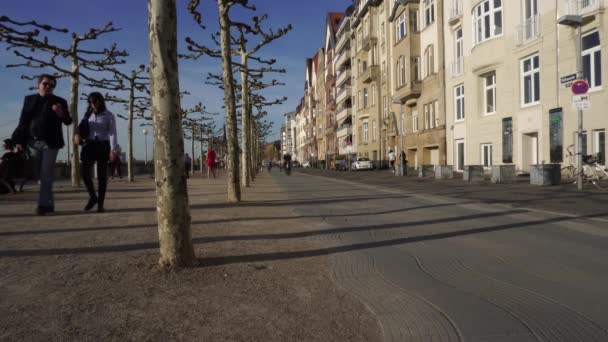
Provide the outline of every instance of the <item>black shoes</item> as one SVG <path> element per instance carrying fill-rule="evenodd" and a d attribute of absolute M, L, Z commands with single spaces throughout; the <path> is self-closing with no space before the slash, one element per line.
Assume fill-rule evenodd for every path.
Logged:
<path fill-rule="evenodd" d="M 36 214 L 42 216 L 50 213 L 54 213 L 54 207 L 50 206 L 38 206 L 36 210 Z"/>
<path fill-rule="evenodd" d="M 91 197 L 88 202 L 86 206 L 84 208 L 85 211 L 88 211 L 94 207 L 98 202 L 98 201 L 97 197 Z"/>

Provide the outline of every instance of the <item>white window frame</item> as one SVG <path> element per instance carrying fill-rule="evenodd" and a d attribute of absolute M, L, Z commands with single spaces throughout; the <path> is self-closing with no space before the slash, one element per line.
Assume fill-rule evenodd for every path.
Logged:
<path fill-rule="evenodd" d="M 383 96 L 383 119 L 386 120 L 388 116 L 388 107 L 387 96 Z"/>
<path fill-rule="evenodd" d="M 497 103 L 496 94 L 497 94 L 496 87 L 497 89 L 496 80 L 496 72 L 492 72 L 492 73 L 485 75 L 482 80 L 483 84 L 483 111 L 484 115 L 491 115 L 496 114 L 497 109 L 496 108 Z M 488 92 L 491 91 L 493 95 L 492 96 L 493 101 L 492 106 L 493 111 L 488 111 Z M 494 82 L 492 84 L 488 84 L 489 79 Z"/>
<path fill-rule="evenodd" d="M 439 124 L 440 126 L 438 111 L 439 113 L 439 101 L 437 100 L 436 99 L 433 103 L 433 115 L 432 117 L 434 125 L 433 128 L 439 127 Z"/>
<path fill-rule="evenodd" d="M 520 92 L 521 106 L 524 107 L 532 106 L 540 104 L 540 94 L 541 90 L 540 85 L 535 83 L 540 83 L 540 55 L 537 53 L 520 60 Z M 526 94 L 529 90 L 530 101 L 526 103 Z M 529 63 L 530 68 L 526 72 L 525 67 L 526 63 Z M 530 79 L 529 85 L 530 89 L 526 88 L 527 84 L 526 79 Z M 538 88 L 539 94 L 536 94 L 535 88 Z"/>
<path fill-rule="evenodd" d="M 399 57 L 399 74 L 400 86 L 404 86 L 407 82 L 406 81 L 407 77 L 406 72 L 406 66 L 405 55 L 404 57 L 403 55 Z"/>
<path fill-rule="evenodd" d="M 454 87 L 454 106 L 455 122 L 461 122 L 465 120 L 465 111 L 464 113 L 465 105 L 465 91 L 464 84 L 460 84 Z"/>
<path fill-rule="evenodd" d="M 423 13 L 424 13 L 423 17 L 425 22 L 424 25 L 425 28 L 434 23 L 435 19 L 435 1 L 433 0 L 424 0 L 423 3 Z"/>
<path fill-rule="evenodd" d="M 367 88 L 363 88 L 363 108 L 367 108 L 368 106 L 368 90 Z"/>
<path fill-rule="evenodd" d="M 367 144 L 369 141 L 369 129 L 368 122 L 364 122 L 363 125 L 363 142 Z"/>
<path fill-rule="evenodd" d="M 595 78 L 596 68 L 600 67 L 599 73 L 602 77 L 601 62 L 601 37 L 599 31 L 596 30 L 587 34 L 582 37 L 583 39 L 589 36 L 594 34 L 598 34 L 599 41 L 597 46 L 583 50 L 581 55 L 582 57 L 582 64 L 585 63 L 585 57 L 589 56 L 589 68 L 588 66 L 589 74 L 589 79 L 587 80 L 590 86 L 590 90 L 597 90 L 601 89 L 603 79 L 600 79 L 600 83 L 598 84 Z M 596 58 L 600 60 L 600 64 L 598 67 L 596 64 Z M 585 68 L 584 64 L 583 65 L 583 71 Z"/>
<path fill-rule="evenodd" d="M 434 74 L 435 70 L 434 66 L 434 46 L 431 44 L 426 47 L 424 54 L 425 60 L 424 70 L 425 74 L 424 76 L 425 78 L 430 76 Z"/>
<path fill-rule="evenodd" d="M 421 69 L 421 59 L 418 55 L 417 57 L 412 57 L 412 59 L 414 74 L 415 81 L 420 81 L 421 79 L 421 74 L 422 70 Z"/>
<path fill-rule="evenodd" d="M 377 125 L 375 120 L 373 120 L 372 123 L 372 142 L 375 142 L 376 140 L 377 135 L 376 132 Z"/>
<path fill-rule="evenodd" d="M 604 159 L 606 159 L 606 151 L 606 130 L 604 129 L 596 129 L 598 130 L 593 130 L 593 154 L 601 152 L 602 149 L 604 153 Z M 600 135 L 604 135 L 604 146 L 600 146 Z M 606 164 L 606 160 L 604 160 L 604 164 Z"/>
<path fill-rule="evenodd" d="M 412 132 L 418 132 L 419 128 L 419 117 L 417 109 L 412 109 Z"/>
<path fill-rule="evenodd" d="M 376 102 L 376 87 L 374 86 L 372 86 L 372 100 L 371 105 L 374 106 L 375 106 Z"/>
<path fill-rule="evenodd" d="M 502 17 L 502 4 L 503 0 L 486 0 L 483 1 L 473 8 L 472 16 L 473 24 L 472 26 L 473 30 L 473 40 L 476 45 L 491 39 L 502 36 L 504 31 L 504 20 Z M 501 26 L 497 26 L 495 22 L 497 16 L 500 17 Z M 500 7 L 495 7 L 495 1 L 500 1 Z M 489 32 L 487 36 L 485 32 Z M 487 24 L 490 27 L 486 27 Z"/>
<path fill-rule="evenodd" d="M 406 11 L 404 11 L 397 19 L 395 22 L 395 43 L 399 42 L 400 41 L 407 35 L 406 16 Z"/>
<path fill-rule="evenodd" d="M 491 143 L 483 143 L 485 144 L 481 144 L 481 162 L 480 164 L 484 166 L 484 169 L 488 169 L 492 168 L 493 148 Z M 489 156 L 486 156 L 486 154 L 489 150 Z M 486 158 L 488 162 L 487 164 L 486 162 Z"/>

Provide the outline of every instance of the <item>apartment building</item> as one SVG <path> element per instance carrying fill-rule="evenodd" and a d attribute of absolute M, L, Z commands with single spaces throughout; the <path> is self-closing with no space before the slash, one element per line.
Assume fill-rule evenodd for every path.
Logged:
<path fill-rule="evenodd" d="M 289 154 L 295 157 L 295 149 L 294 128 L 295 118 L 296 112 L 289 112 L 284 114 L 284 137 L 285 135 L 284 143 L 283 154 Z"/>
<path fill-rule="evenodd" d="M 326 108 L 327 106 L 325 92 L 325 50 L 321 47 L 316 54 L 316 63 L 313 64 L 313 78 L 312 105 L 313 115 L 315 119 L 315 136 L 317 149 L 317 153 L 315 155 L 315 160 L 325 162 L 327 153 L 326 128 Z"/>
<path fill-rule="evenodd" d="M 354 95 L 354 105 L 356 112 L 357 135 L 361 138 L 357 139 L 357 155 L 370 158 L 377 165 L 382 164 L 386 157 L 386 152 L 382 145 L 381 112 L 380 99 L 382 95 L 379 60 L 379 48 L 378 44 L 380 8 L 382 1 L 378 0 L 356 0 L 351 19 L 351 39 L 354 50 L 353 68 L 356 76 L 354 80 L 356 91 Z"/>
<path fill-rule="evenodd" d="M 602 0 L 558 0 L 554 1 L 524 0 L 511 1 L 499 0 L 449 0 L 443 11 L 446 55 L 445 62 L 448 73 L 445 86 L 446 99 L 448 164 L 454 165 L 454 170 L 462 170 L 465 165 L 482 165 L 489 170 L 492 165 L 514 164 L 519 172 L 528 173 L 532 164 L 564 162 L 567 146 L 575 144 L 577 128 L 577 112 L 571 105 L 571 90 L 559 81 L 561 77 L 576 73 L 576 29 L 560 24 L 559 19 L 567 15 L 581 15 L 583 77 L 590 85 L 591 109 L 584 111 L 583 153 L 600 153 L 605 160 L 606 147 L 605 134 L 608 122 L 605 112 L 608 101 L 603 85 L 607 78 L 606 69 L 607 57 L 605 52 L 608 33 L 608 15 L 605 10 L 606 3 Z"/>
<path fill-rule="evenodd" d="M 325 166 L 329 165 L 330 160 L 334 159 L 338 152 L 336 131 L 337 127 L 336 114 L 336 69 L 335 65 L 336 49 L 336 36 L 339 26 L 345 15 L 341 13 L 332 12 L 327 15 L 325 30 L 325 38 L 324 49 L 325 53 L 324 64 L 324 77 L 325 81 L 324 88 L 324 105 L 323 112 L 324 122 L 325 154 Z"/>
<path fill-rule="evenodd" d="M 352 106 L 352 96 L 353 92 L 352 88 L 351 49 L 351 38 L 350 19 L 349 12 L 352 12 L 352 6 L 345 17 L 342 20 L 336 33 L 336 41 L 334 62 L 336 73 L 335 89 L 336 95 L 335 101 L 336 105 L 336 117 L 337 127 L 336 136 L 338 148 L 339 155 L 355 155 L 357 152 L 356 135 L 353 130 L 355 119 Z"/>

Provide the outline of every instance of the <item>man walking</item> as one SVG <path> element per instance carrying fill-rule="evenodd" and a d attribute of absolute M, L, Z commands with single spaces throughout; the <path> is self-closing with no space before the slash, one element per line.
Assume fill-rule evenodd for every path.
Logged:
<path fill-rule="evenodd" d="M 56 86 L 56 80 L 54 76 L 45 73 L 38 78 L 38 93 L 25 97 L 19 123 L 13 134 L 12 139 L 16 145 L 17 152 L 23 151 L 25 148 L 29 148 L 34 164 L 34 171 L 36 176 L 40 181 L 40 188 L 38 201 L 37 214 L 42 215 L 54 212 L 53 184 L 54 178 L 54 167 L 58 151 L 65 146 L 61 124 L 69 125 L 73 122 L 68 110 L 66 99 L 53 95 L 53 91 Z"/>
<path fill-rule="evenodd" d="M 390 164 L 391 171 L 394 173 L 395 171 L 395 167 L 394 169 L 396 157 L 394 150 L 390 150 L 388 154 L 388 156 Z"/>

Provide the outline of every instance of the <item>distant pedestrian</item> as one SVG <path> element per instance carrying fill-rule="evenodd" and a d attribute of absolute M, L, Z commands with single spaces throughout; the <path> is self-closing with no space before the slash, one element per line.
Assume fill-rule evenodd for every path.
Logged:
<path fill-rule="evenodd" d="M 401 152 L 401 162 L 403 170 L 403 175 L 405 175 L 405 177 L 408 173 L 408 162 L 405 151 L 403 149 Z"/>
<path fill-rule="evenodd" d="M 73 122 L 69 113 L 66 100 L 53 94 L 56 84 L 55 76 L 44 74 L 38 78 L 38 94 L 29 95 L 25 97 L 19 123 L 12 136 L 12 140 L 15 144 L 17 153 L 24 151 L 28 146 L 33 161 L 35 178 L 40 179 L 40 188 L 36 213 L 42 215 L 54 212 L 53 184 L 54 178 L 54 167 L 59 149 L 64 147 L 62 124 L 69 125 Z"/>
<path fill-rule="evenodd" d="M 88 108 L 83 118 L 78 127 L 78 133 L 74 135 L 74 142 L 83 145 L 80 157 L 82 162 L 81 173 L 83 181 L 89 194 L 89 199 L 83 210 L 87 211 L 97 205 L 97 212 L 105 212 L 104 204 L 107 187 L 107 166 L 111 153 L 116 153 L 116 149 L 118 145 L 117 140 L 116 122 L 113 114 L 107 110 L 104 99 L 102 94 L 98 92 L 92 92 L 87 98 Z M 97 163 L 98 190 L 96 191 L 93 182 L 93 167 Z"/>
<path fill-rule="evenodd" d="M 212 176 L 213 174 L 213 178 L 217 178 L 217 169 L 216 154 L 212 147 L 213 146 L 209 146 L 206 157 L 207 161 L 208 172 L 207 175 L 209 180 L 211 174 Z"/>
<path fill-rule="evenodd" d="M 121 151 L 120 146 L 116 146 L 116 150 L 111 153 L 110 157 L 111 165 L 112 165 L 111 170 L 111 177 L 112 179 L 116 176 L 122 179 L 121 165 L 122 165 L 121 155 Z"/>
<path fill-rule="evenodd" d="M 185 170 L 186 178 L 189 178 L 189 173 L 191 169 L 192 165 L 192 160 L 190 156 L 189 156 L 187 152 L 184 157 L 185 166 Z"/>
<path fill-rule="evenodd" d="M 270 160 L 266 163 L 268 163 L 267 167 L 268 171 L 268 173 L 271 173 L 272 167 L 273 167 L 272 160 Z"/>
<path fill-rule="evenodd" d="M 392 150 L 390 150 L 388 154 L 388 156 L 390 164 L 391 171 L 394 173 L 395 171 L 394 165 L 395 165 L 396 156 L 394 151 Z"/>

